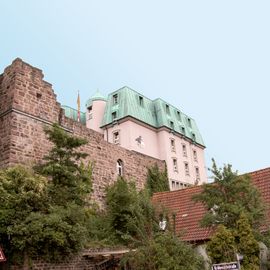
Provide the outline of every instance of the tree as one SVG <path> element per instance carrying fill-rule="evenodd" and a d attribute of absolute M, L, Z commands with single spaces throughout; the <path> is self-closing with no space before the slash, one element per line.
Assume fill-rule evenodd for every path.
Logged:
<path fill-rule="evenodd" d="M 243 260 L 241 264 L 241 269 L 246 270 L 258 270 L 260 265 L 260 261 L 259 257 L 260 251 L 259 245 L 254 236 L 250 225 L 247 216 L 243 213 L 242 212 L 239 219 L 236 224 L 235 237 L 237 252 L 243 255 Z"/>
<path fill-rule="evenodd" d="M 203 185 L 203 189 L 201 193 L 194 196 L 194 200 L 197 202 L 202 202 L 208 210 L 201 222 L 202 226 L 211 226 L 219 224 L 222 224 L 229 228 L 235 228 L 237 220 L 239 219 L 241 213 L 245 213 L 253 229 L 257 229 L 264 219 L 265 209 L 259 192 L 251 182 L 249 175 L 243 175 L 239 176 L 237 172 L 233 172 L 231 165 L 225 165 L 223 169 L 218 169 L 214 160 L 213 161 L 213 167 L 212 172 L 214 176 L 214 183 Z"/>
<path fill-rule="evenodd" d="M 49 206 L 47 198 L 47 182 L 45 178 L 38 175 L 29 169 L 19 166 L 12 168 L 4 169 L 0 171 L 0 242 L 8 252 L 8 260 L 17 260 L 32 254 L 36 254 L 37 243 L 40 235 L 39 228 L 41 224 L 40 220 L 35 220 L 35 222 L 31 222 L 36 216 L 46 212 Z"/>
<path fill-rule="evenodd" d="M 136 189 L 135 182 L 127 182 L 124 178 L 119 178 L 114 184 L 107 189 L 106 199 L 107 209 L 107 220 L 110 225 L 111 231 L 116 237 L 120 243 L 129 245 L 131 242 L 134 246 L 136 242 L 152 235 L 154 230 L 157 230 L 157 225 L 154 208 L 150 200 L 149 194 L 146 190 L 139 192 Z"/>
<path fill-rule="evenodd" d="M 148 168 L 147 181 L 146 186 L 149 190 L 151 195 L 156 192 L 169 191 L 169 183 L 167 174 L 167 170 L 166 167 L 164 171 L 160 171 L 156 163 L 152 168 Z"/>
<path fill-rule="evenodd" d="M 192 247 L 184 243 L 179 239 L 172 234 L 168 232 L 164 233 L 157 233 L 153 238 L 149 239 L 140 245 L 136 250 L 129 253 L 124 256 L 121 262 L 123 266 L 127 264 L 133 269 L 142 270 L 190 270 L 204 269 L 203 259 L 198 255 L 195 252 Z"/>
<path fill-rule="evenodd" d="M 52 149 L 42 165 L 36 167 L 37 174 L 28 169 L 20 167 L 11 168 L 0 172 L 0 233 L 1 241 L 9 251 L 9 257 L 13 257 L 18 263 L 18 258 L 24 258 L 25 267 L 28 269 L 29 261 L 28 259 L 36 255 L 42 256 L 47 259 L 58 259 L 62 256 L 77 252 L 83 248 L 88 240 L 88 224 L 91 209 L 88 208 L 88 197 L 91 190 L 91 165 L 84 166 L 81 159 L 87 156 L 76 149 L 86 143 L 86 141 L 69 135 L 58 126 L 54 125 L 52 129 L 48 129 L 45 131 L 53 145 Z M 41 174 L 48 177 L 46 180 Z"/>
<path fill-rule="evenodd" d="M 53 143 L 53 147 L 47 156 L 44 157 L 44 163 L 35 167 L 36 171 L 41 174 L 50 178 L 49 185 L 49 195 L 54 205 L 60 205 L 65 206 L 67 202 L 73 202 L 81 206 L 86 205 L 87 201 L 86 199 L 92 189 L 91 182 L 92 167 L 90 163 L 86 166 L 81 162 L 87 155 L 87 154 L 77 149 L 88 142 L 84 139 L 83 139 L 69 135 L 60 127 L 58 125 L 54 124 L 52 128 L 46 128 L 45 131 L 49 141 Z"/>
<path fill-rule="evenodd" d="M 219 225 L 215 233 L 207 244 L 206 250 L 213 264 L 216 263 L 221 263 L 235 261 L 236 259 L 236 254 L 235 239 L 233 233 L 223 225 Z"/>

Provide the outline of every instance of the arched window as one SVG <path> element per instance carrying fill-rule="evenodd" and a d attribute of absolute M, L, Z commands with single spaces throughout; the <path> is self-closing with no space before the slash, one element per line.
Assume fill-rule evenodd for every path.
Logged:
<path fill-rule="evenodd" d="M 118 159 L 117 162 L 117 175 L 119 176 L 123 176 L 123 161 L 120 159 Z"/>

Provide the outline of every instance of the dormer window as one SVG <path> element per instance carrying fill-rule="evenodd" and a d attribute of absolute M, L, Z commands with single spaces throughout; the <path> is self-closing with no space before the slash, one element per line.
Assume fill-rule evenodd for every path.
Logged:
<path fill-rule="evenodd" d="M 166 114 L 170 115 L 170 109 L 168 104 L 166 104 Z"/>
<path fill-rule="evenodd" d="M 183 127 L 180 129 L 182 130 L 182 134 L 185 135 L 186 133 L 185 128 Z"/>
<path fill-rule="evenodd" d="M 114 112 L 112 112 L 112 121 L 113 121 L 117 118 L 117 114 L 116 111 Z"/>
<path fill-rule="evenodd" d="M 188 123 L 188 125 L 191 129 L 192 126 L 191 123 L 191 119 L 189 118 L 187 119 Z"/>
<path fill-rule="evenodd" d="M 173 129 L 174 129 L 174 122 L 172 121 L 170 121 L 170 128 Z"/>
<path fill-rule="evenodd" d="M 143 97 L 141 96 L 139 96 L 139 105 L 142 106 L 143 106 Z"/>
<path fill-rule="evenodd" d="M 179 111 L 176 112 L 177 116 L 177 118 L 180 122 L 181 120 L 181 115 Z"/>
<path fill-rule="evenodd" d="M 119 104 L 118 103 L 118 94 L 114 94 L 113 97 L 113 105 Z"/>
<path fill-rule="evenodd" d="M 192 133 L 192 140 L 195 141 L 196 141 L 196 137 L 195 133 Z"/>

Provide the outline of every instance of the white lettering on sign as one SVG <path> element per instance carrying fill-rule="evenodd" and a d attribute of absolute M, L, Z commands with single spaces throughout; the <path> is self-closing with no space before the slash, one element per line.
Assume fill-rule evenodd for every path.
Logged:
<path fill-rule="evenodd" d="M 233 263 L 228 263 L 216 264 L 212 266 L 212 270 L 239 270 L 238 263 L 236 262 L 231 262 Z"/>

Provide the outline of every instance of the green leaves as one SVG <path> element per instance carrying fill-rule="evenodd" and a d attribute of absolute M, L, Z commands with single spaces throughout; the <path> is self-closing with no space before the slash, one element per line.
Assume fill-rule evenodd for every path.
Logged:
<path fill-rule="evenodd" d="M 151 194 L 151 195 L 156 192 L 169 191 L 169 183 L 167 173 L 167 167 L 162 173 L 156 163 L 152 168 L 148 168 L 147 182 L 146 185 L 149 190 Z"/>
<path fill-rule="evenodd" d="M 202 202 L 208 210 L 208 213 L 206 214 L 201 222 L 202 226 L 209 226 L 222 224 L 228 227 L 235 227 L 241 213 L 245 213 L 249 221 L 253 228 L 258 228 L 264 219 L 265 209 L 259 192 L 251 182 L 250 176 L 246 175 L 238 176 L 237 172 L 233 172 L 230 165 L 225 165 L 222 169 L 218 169 L 214 161 L 213 162 L 213 167 L 212 172 L 214 176 L 214 183 L 203 185 L 203 189 L 202 193 L 195 195 L 193 199 L 198 202 Z"/>
<path fill-rule="evenodd" d="M 19 258 L 30 258 L 37 255 L 42 256 L 46 259 L 51 259 L 55 260 L 59 259 L 64 255 L 77 252 L 83 248 L 89 240 L 88 226 L 89 220 L 88 198 L 92 188 L 91 184 L 92 168 L 92 163 L 85 164 L 80 160 L 88 155 L 77 150 L 78 148 L 87 142 L 83 139 L 77 138 L 68 134 L 58 126 L 54 125 L 52 129 L 45 129 L 49 139 L 53 144 L 52 150 L 45 158 L 43 164 L 35 167 L 36 173 L 29 169 L 21 167 L 16 167 L 0 171 L 0 241 L 9 252 L 9 261 L 13 257 L 17 263 Z"/>

